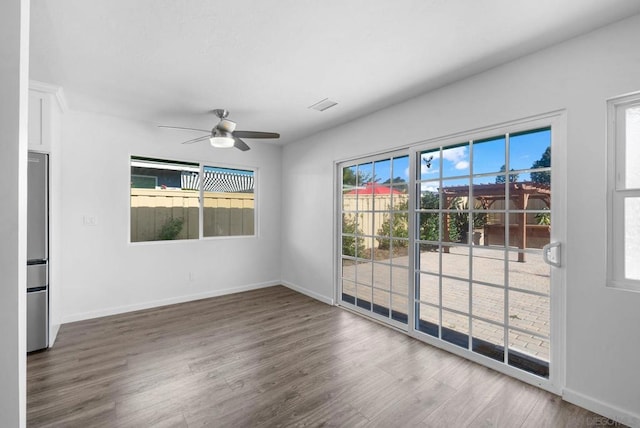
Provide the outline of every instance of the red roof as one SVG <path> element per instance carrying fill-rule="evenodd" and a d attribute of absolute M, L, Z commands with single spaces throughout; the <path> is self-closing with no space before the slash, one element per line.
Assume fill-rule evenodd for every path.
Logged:
<path fill-rule="evenodd" d="M 374 194 L 379 195 L 398 194 L 402 194 L 402 192 L 398 190 L 376 183 L 366 183 L 364 188 L 357 188 L 345 193 L 349 195 L 369 195 Z"/>

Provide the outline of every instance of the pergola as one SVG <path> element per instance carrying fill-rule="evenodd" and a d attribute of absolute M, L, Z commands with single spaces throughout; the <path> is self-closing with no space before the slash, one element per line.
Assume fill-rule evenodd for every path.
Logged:
<path fill-rule="evenodd" d="M 527 208 L 530 201 L 535 199 L 543 201 L 546 207 L 550 207 L 551 199 L 550 184 L 530 182 L 512 182 L 510 183 L 493 183 L 473 185 L 473 200 L 479 202 L 483 210 L 490 210 L 496 201 L 505 201 L 507 187 L 510 204 L 514 204 L 508 209 L 516 211 L 517 221 L 516 226 L 517 232 L 514 236 L 516 242 L 510 242 L 510 244 L 516 244 L 519 249 L 527 249 Z M 455 198 L 462 198 L 469 201 L 469 186 L 451 186 L 442 189 L 443 199 L 443 207 L 451 208 L 451 205 Z M 449 216 L 443 216 L 443 230 L 449 230 Z M 519 262 L 525 262 L 525 254 L 521 252 L 517 254 Z M 485 226 L 485 245 L 489 245 L 488 241 L 487 226 Z M 502 229 L 502 239 L 504 239 L 504 227 Z M 445 240 L 449 240 L 449 237 L 445 235 Z"/>

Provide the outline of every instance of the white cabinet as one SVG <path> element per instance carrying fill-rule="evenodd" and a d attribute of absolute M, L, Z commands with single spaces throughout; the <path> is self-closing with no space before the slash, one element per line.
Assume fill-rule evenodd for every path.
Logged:
<path fill-rule="evenodd" d="M 28 143 L 29 149 L 42 152 L 50 152 L 52 135 L 51 125 L 52 101 L 54 95 L 31 89 L 29 92 L 29 114 Z"/>

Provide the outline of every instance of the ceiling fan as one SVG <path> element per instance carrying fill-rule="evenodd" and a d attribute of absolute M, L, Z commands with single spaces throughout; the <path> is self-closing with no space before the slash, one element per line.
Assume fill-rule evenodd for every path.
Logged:
<path fill-rule="evenodd" d="M 189 130 L 206 132 L 208 134 L 203 136 L 182 142 L 182 144 L 190 144 L 209 139 L 211 145 L 216 148 L 228 148 L 235 147 L 245 152 L 251 148 L 240 138 L 262 139 L 276 139 L 280 137 L 279 133 L 235 130 L 236 126 L 235 122 L 226 119 L 229 113 L 226 109 L 214 109 L 213 112 L 220 120 L 210 131 L 201 129 L 183 127 L 159 125 L 163 128 Z"/>

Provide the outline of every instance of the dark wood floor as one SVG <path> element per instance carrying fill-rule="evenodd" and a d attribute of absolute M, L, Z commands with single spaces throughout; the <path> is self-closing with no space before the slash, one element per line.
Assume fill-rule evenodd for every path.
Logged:
<path fill-rule="evenodd" d="M 481 426 L 530 427 L 590 427 L 607 420 L 563 401 L 555 396 L 428 345 L 339 308 L 328 306 L 280 286 L 64 325 L 53 349 L 28 356 L 28 426 L 93 427 L 199 427 L 313 426 L 448 427 Z"/>

